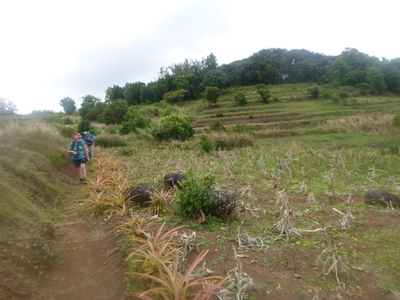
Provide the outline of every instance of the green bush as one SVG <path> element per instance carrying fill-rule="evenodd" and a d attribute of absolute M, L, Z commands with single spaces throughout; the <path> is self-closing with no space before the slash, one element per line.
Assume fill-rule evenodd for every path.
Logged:
<path fill-rule="evenodd" d="M 315 86 L 316 87 L 309 88 L 308 91 L 312 99 L 318 99 L 319 97 L 320 92 L 319 88 Z"/>
<path fill-rule="evenodd" d="M 203 151 L 207 153 L 211 151 L 213 149 L 213 145 L 211 139 L 206 135 L 201 135 L 200 138 L 200 146 Z"/>
<path fill-rule="evenodd" d="M 66 125 L 70 125 L 74 124 L 73 119 L 70 117 L 67 117 L 63 118 L 63 123 Z"/>
<path fill-rule="evenodd" d="M 225 115 L 221 112 L 218 112 L 218 114 L 217 112 L 215 116 L 218 118 L 220 118 L 224 116 Z"/>
<path fill-rule="evenodd" d="M 269 90 L 265 89 L 261 90 L 258 90 L 257 92 L 261 98 L 261 102 L 266 104 L 267 102 L 268 104 L 270 97 L 271 99 L 271 92 Z"/>
<path fill-rule="evenodd" d="M 397 145 L 390 145 L 389 148 L 389 153 L 392 154 L 399 154 L 399 146 Z"/>
<path fill-rule="evenodd" d="M 398 113 L 394 115 L 392 123 L 394 126 L 400 126 L 400 114 Z"/>
<path fill-rule="evenodd" d="M 235 124 L 235 125 L 231 127 L 230 131 L 236 133 L 246 133 L 250 132 L 250 130 L 249 126 L 246 125 L 241 123 L 239 123 Z"/>
<path fill-rule="evenodd" d="M 193 136 L 194 134 L 194 130 L 190 124 L 182 118 L 175 116 L 168 116 L 163 118 L 160 122 L 154 129 L 152 133 L 153 137 L 158 141 L 167 141 L 172 139 L 181 140 L 183 141 Z"/>
<path fill-rule="evenodd" d="M 191 168 L 185 175 L 186 179 L 180 182 L 182 189 L 176 192 L 175 196 L 176 200 L 177 209 L 178 213 L 188 218 L 192 218 L 196 216 L 200 211 L 204 207 L 214 203 L 216 202 L 213 198 L 214 191 L 212 190 L 212 186 L 215 182 L 215 175 L 209 174 L 203 178 L 199 180 Z"/>
<path fill-rule="evenodd" d="M 146 118 L 142 116 L 135 116 L 127 121 L 122 122 L 122 124 L 120 128 L 120 133 L 123 134 L 127 134 L 131 132 L 136 132 L 140 128 L 147 128 L 151 126 L 151 120 Z"/>
<path fill-rule="evenodd" d="M 90 121 L 89 121 L 85 119 L 83 119 L 78 125 L 78 131 L 76 131 L 82 133 L 86 131 L 91 131 L 91 125 Z"/>
<path fill-rule="evenodd" d="M 224 127 L 219 119 L 212 121 L 209 126 L 210 130 L 213 131 L 226 131 L 226 128 Z"/>
<path fill-rule="evenodd" d="M 247 99 L 245 95 L 246 94 L 241 93 L 237 93 L 239 94 L 235 95 L 235 102 L 237 102 L 241 105 L 243 105 L 247 104 Z"/>
<path fill-rule="evenodd" d="M 76 129 L 74 127 L 64 126 L 56 125 L 58 126 L 56 126 L 61 135 L 64 137 L 70 138 L 72 135 L 72 134 L 76 132 Z"/>

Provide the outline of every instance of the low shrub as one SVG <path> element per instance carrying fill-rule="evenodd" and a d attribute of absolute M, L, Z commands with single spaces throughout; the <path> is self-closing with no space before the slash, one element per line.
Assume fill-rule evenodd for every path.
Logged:
<path fill-rule="evenodd" d="M 238 123 L 236 124 L 230 128 L 230 131 L 236 133 L 249 133 L 250 131 L 250 129 L 248 125 L 242 123 Z"/>
<path fill-rule="evenodd" d="M 219 119 L 212 121 L 209 126 L 210 130 L 213 131 L 226 131 L 226 128 L 224 127 Z"/>
<path fill-rule="evenodd" d="M 241 93 L 237 93 L 239 94 L 235 95 L 235 102 L 237 102 L 241 105 L 243 105 L 247 104 L 247 99 L 245 95 L 246 94 Z"/>
<path fill-rule="evenodd" d="M 166 141 L 174 139 L 183 141 L 193 136 L 194 134 L 194 130 L 190 124 L 182 118 L 175 116 L 168 116 L 163 118 L 160 122 L 154 129 L 152 133 L 153 137 L 158 141 Z"/>
<path fill-rule="evenodd" d="M 185 173 L 186 179 L 180 182 L 181 190 L 177 191 L 175 195 L 176 199 L 177 209 L 178 213 L 185 217 L 192 218 L 198 214 L 202 208 L 206 206 L 214 203 L 213 195 L 214 193 L 212 187 L 215 183 L 215 175 L 211 174 L 206 175 L 203 179 L 199 179 L 192 169 L 189 169 L 187 173 Z"/>
<path fill-rule="evenodd" d="M 395 126 L 400 126 L 400 114 L 395 114 L 393 118 L 393 120 L 392 124 Z"/>
<path fill-rule="evenodd" d="M 200 138 L 200 146 L 203 151 L 207 153 L 213 150 L 213 145 L 211 139 L 206 135 L 201 135 Z"/>

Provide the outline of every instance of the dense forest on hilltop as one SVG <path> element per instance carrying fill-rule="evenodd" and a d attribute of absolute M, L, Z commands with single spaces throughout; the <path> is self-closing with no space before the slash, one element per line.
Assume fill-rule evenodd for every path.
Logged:
<path fill-rule="evenodd" d="M 116 85 L 107 88 L 104 102 L 94 96 L 88 95 L 83 97 L 83 102 L 79 111 L 81 116 L 91 121 L 101 121 L 107 124 L 119 123 L 123 122 L 123 115 L 130 106 L 157 103 L 163 100 L 172 103 L 198 99 L 207 86 L 214 86 L 222 90 L 230 86 L 242 86 L 262 84 L 271 85 L 290 83 L 302 83 L 329 84 L 344 86 L 353 86 L 359 88 L 361 94 L 381 94 L 385 92 L 400 93 L 400 58 L 388 60 L 384 58 L 380 59 L 366 54 L 352 48 L 347 48 L 338 56 L 329 56 L 305 50 L 290 50 L 275 48 L 261 50 L 247 58 L 219 66 L 217 62 L 217 57 L 212 53 L 200 61 L 187 59 L 183 62 L 159 70 L 159 80 L 147 83 L 141 82 L 126 83 L 123 87 Z"/>

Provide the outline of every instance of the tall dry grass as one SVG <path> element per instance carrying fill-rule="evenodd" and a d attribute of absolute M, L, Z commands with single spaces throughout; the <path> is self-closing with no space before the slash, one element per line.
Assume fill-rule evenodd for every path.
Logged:
<path fill-rule="evenodd" d="M 364 132 L 375 133 L 379 134 L 392 132 L 393 130 L 392 124 L 393 120 L 393 114 L 378 114 L 374 116 L 367 116 L 359 114 L 359 115 L 350 116 L 342 118 L 336 119 L 327 120 L 325 123 L 320 125 L 320 126 L 332 128 L 334 130 L 339 133 L 355 133 Z"/>

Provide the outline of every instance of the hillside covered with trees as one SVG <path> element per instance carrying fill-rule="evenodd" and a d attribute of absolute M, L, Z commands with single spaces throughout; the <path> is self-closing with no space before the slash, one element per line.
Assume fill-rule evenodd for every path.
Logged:
<path fill-rule="evenodd" d="M 305 50 L 290 50 L 275 48 L 261 50 L 247 58 L 219 66 L 217 62 L 217 57 L 212 53 L 200 61 L 186 59 L 184 62 L 160 69 L 158 79 L 149 83 L 139 82 L 127 83 L 123 86 L 114 85 L 106 89 L 105 101 L 90 95 L 84 96 L 79 112 L 82 117 L 91 121 L 97 121 L 109 124 L 121 124 L 130 106 L 156 103 L 164 101 L 171 103 L 198 99 L 207 87 L 216 87 L 222 91 L 228 86 L 243 86 L 260 84 L 271 85 L 290 83 L 306 83 L 325 84 L 329 83 L 338 86 L 350 86 L 357 87 L 361 94 L 381 94 L 385 92 L 400 93 L 400 58 L 388 60 L 384 58 L 380 59 L 360 52 L 356 49 L 347 48 L 338 56 L 329 56 Z"/>

